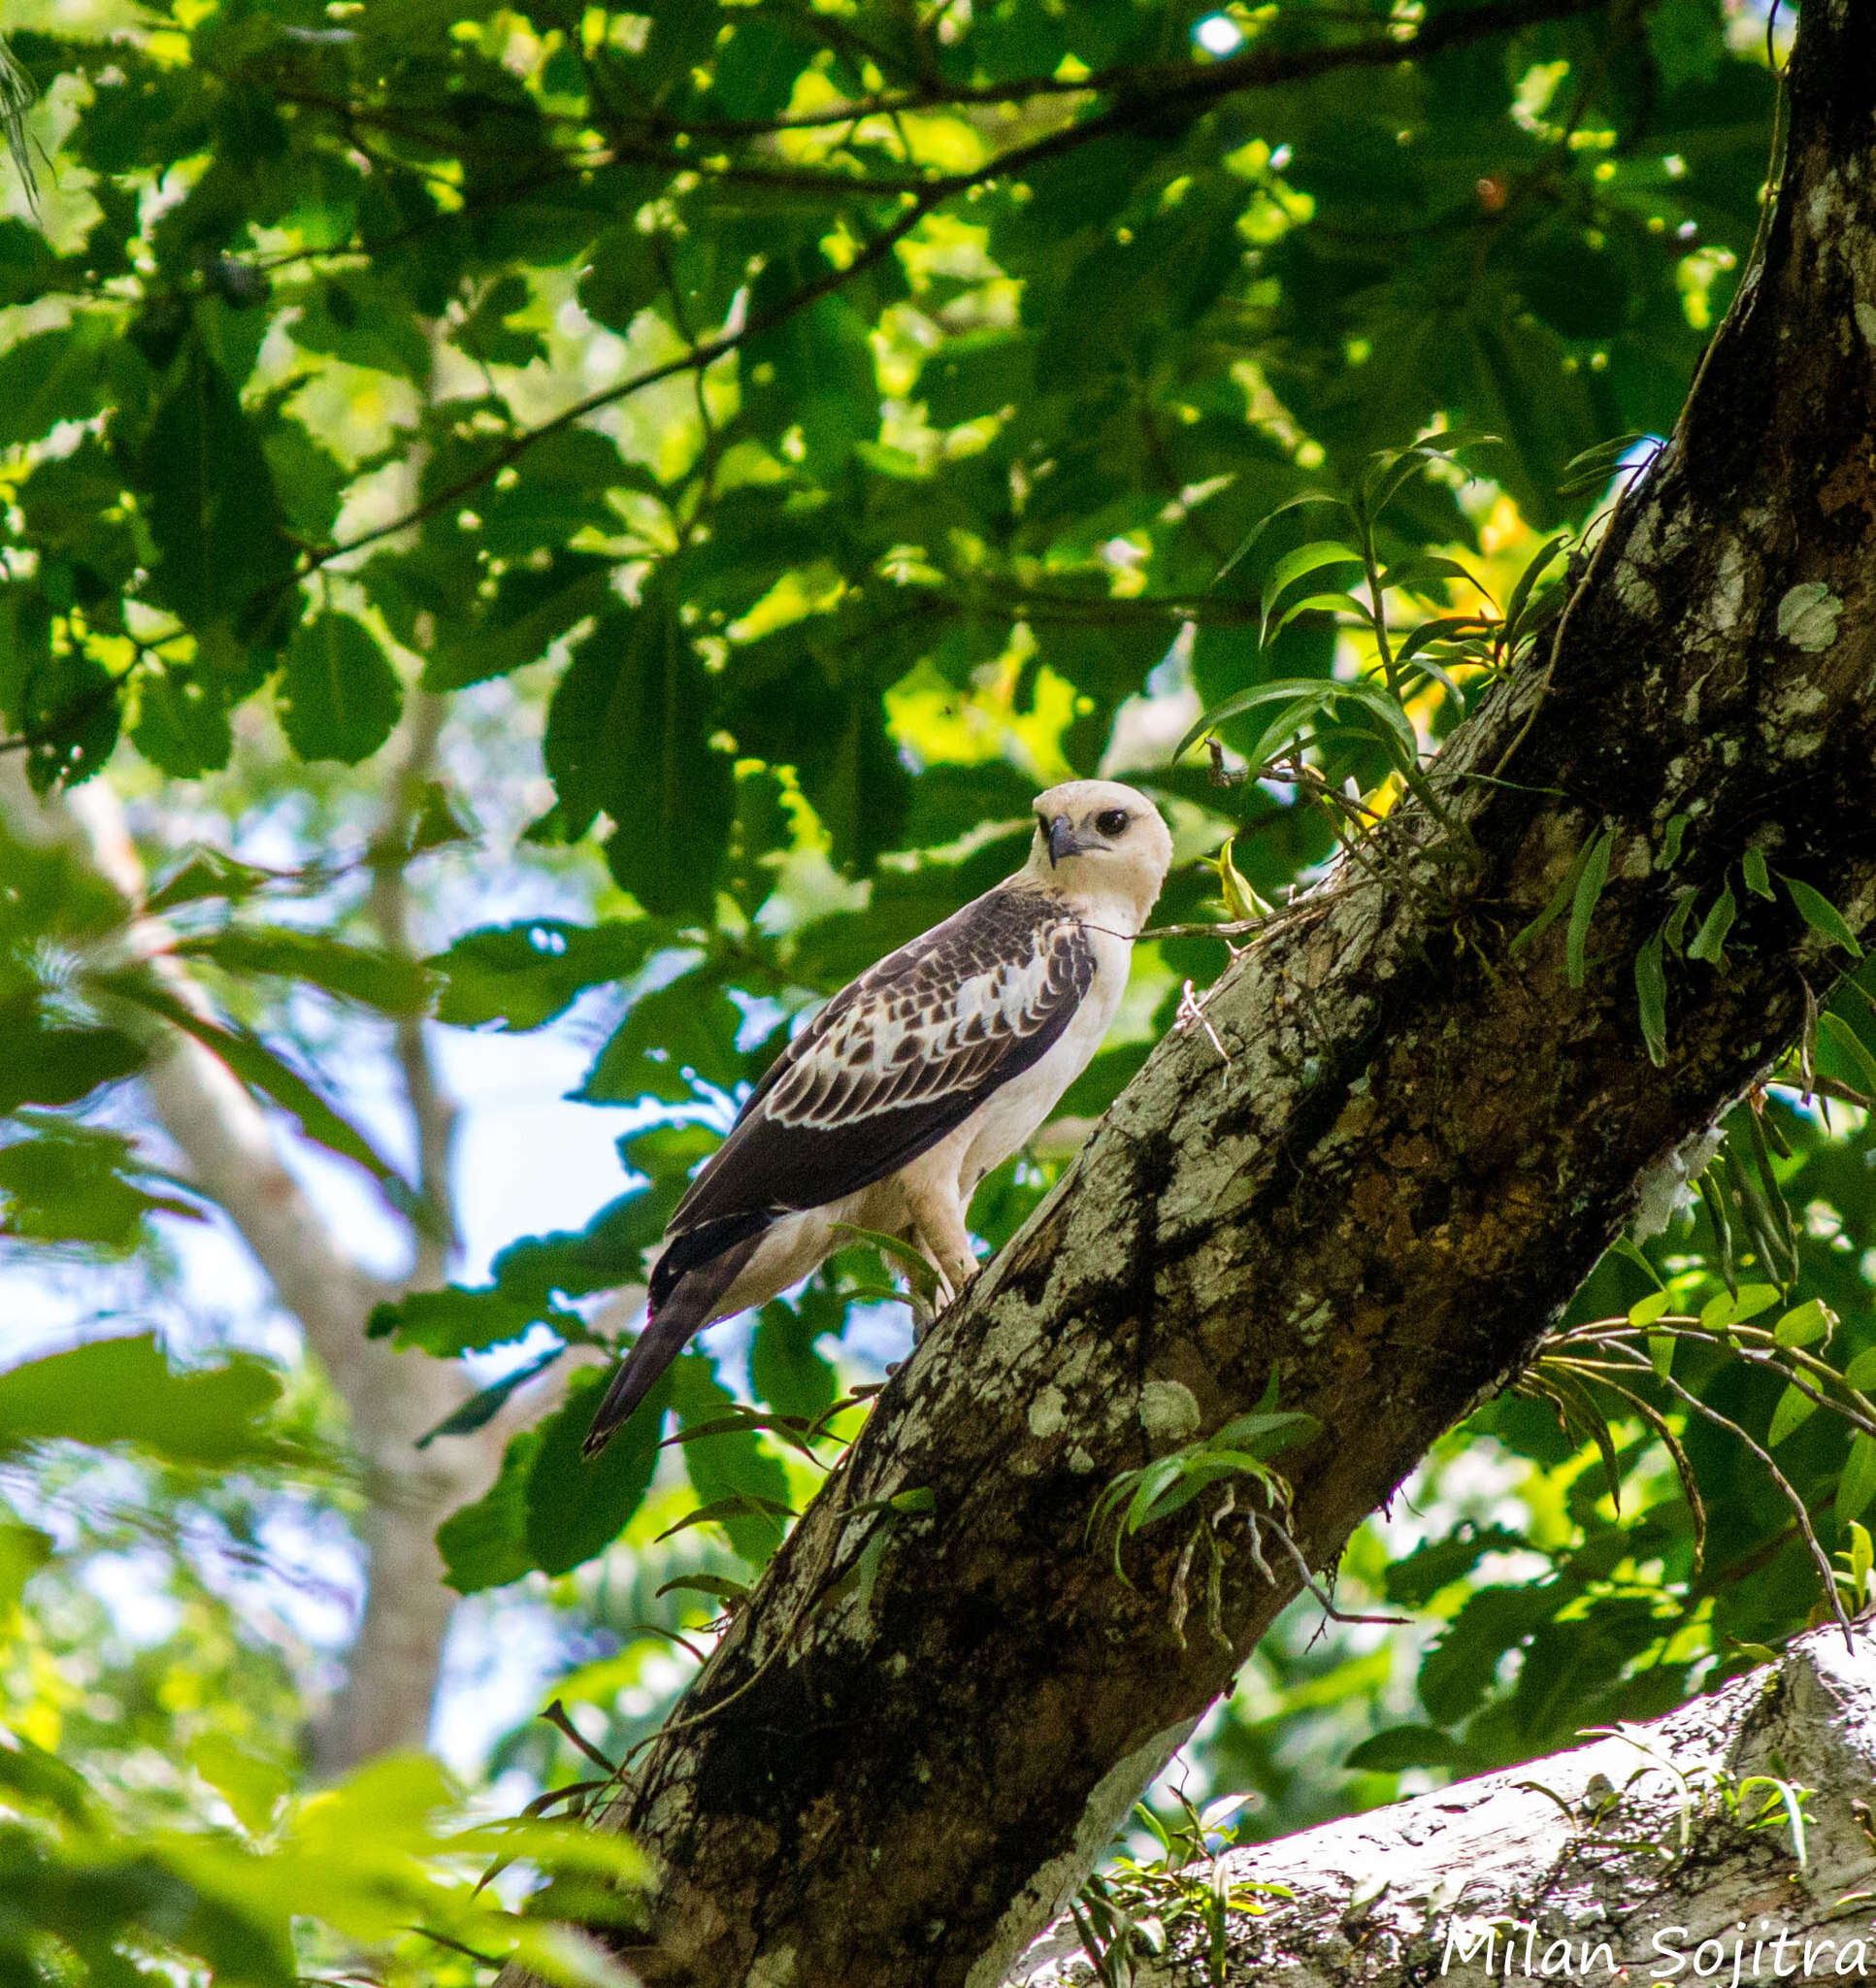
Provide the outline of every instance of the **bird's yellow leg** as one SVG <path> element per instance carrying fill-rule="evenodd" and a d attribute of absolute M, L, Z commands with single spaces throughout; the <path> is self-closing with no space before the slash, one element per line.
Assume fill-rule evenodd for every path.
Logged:
<path fill-rule="evenodd" d="M 978 1267 L 958 1195 L 936 1188 L 910 1194 L 911 1240 L 938 1276 L 933 1315 L 948 1308 Z"/>

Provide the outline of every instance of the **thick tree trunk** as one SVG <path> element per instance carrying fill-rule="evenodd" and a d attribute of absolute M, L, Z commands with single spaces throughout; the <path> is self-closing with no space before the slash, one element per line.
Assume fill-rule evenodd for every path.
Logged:
<path fill-rule="evenodd" d="M 1850 1652 L 1834 1628 L 1802 1638 L 1785 1658 L 1655 1721 L 1573 1751 L 1190 1867 L 1183 1895 L 1168 1885 L 1158 1906 L 1163 1951 L 1136 1933 L 1101 1953 L 1109 1980 L 1138 1988 L 1222 1988 L 1226 1982 L 1279 1983 L 1288 1988 L 1414 1988 L 1437 1973 L 1469 1988 L 1496 1978 L 1662 1981 L 1704 1975 L 1730 1985 L 1736 1942 L 1742 1978 L 1867 1979 L 1876 1968 L 1876 1851 L 1868 1807 L 1876 1789 L 1876 1640 L 1864 1627 Z M 1009 1978 L 1009 1988 L 1077 1988 L 1100 1978 L 1070 1919 L 1035 1943 Z M 1213 1883 L 1252 1908 L 1227 1914 L 1221 1962 L 1195 1904 Z M 1775 1780 L 1804 1791 L 1801 1859 Z"/>
<path fill-rule="evenodd" d="M 1826 0 L 1805 8 L 1792 82 L 1790 165 L 1766 240 L 1668 447 L 1620 508 L 1554 651 L 1533 660 L 1458 734 L 1432 778 L 1478 854 L 1468 861 L 1418 807 L 1397 815 L 1385 877 L 1349 873 L 1292 924 L 1232 965 L 1196 1025 L 1163 1044 L 1055 1193 L 895 1376 L 845 1464 L 801 1522 L 613 1810 L 662 1872 L 650 1938 L 628 1955 L 648 1979 L 824 1988 L 997 1982 L 1103 1850 L 1119 1816 L 1218 1694 L 1299 1583 L 1268 1535 L 1269 1579 L 1230 1531 L 1215 1633 L 1200 1601 L 1180 1634 L 1170 1593 L 1187 1525 L 1167 1523 L 1130 1545 L 1130 1587 L 1087 1525 L 1113 1475 L 1256 1405 L 1272 1375 L 1325 1434 L 1281 1460 L 1296 1488 L 1292 1535 L 1320 1569 L 1446 1429 L 1513 1375 L 1632 1210 L 1638 1180 L 1739 1096 L 1794 1035 L 1845 958 L 1778 898 L 1745 896 L 1725 970 L 1669 959 L 1666 1067 L 1652 1066 L 1638 1022 L 1634 961 L 1686 881 L 1712 891 L 1749 845 L 1835 902 L 1860 931 L 1876 922 L 1876 635 L 1872 352 L 1876 340 L 1876 9 Z M 1562 922 L 1516 958 L 1507 948 L 1605 822 L 1615 837 L 1581 989 L 1566 984 Z M 1690 817 L 1672 876 L 1661 868 L 1668 821 Z M 930 1510 L 895 1513 L 878 1502 L 917 1488 Z"/>

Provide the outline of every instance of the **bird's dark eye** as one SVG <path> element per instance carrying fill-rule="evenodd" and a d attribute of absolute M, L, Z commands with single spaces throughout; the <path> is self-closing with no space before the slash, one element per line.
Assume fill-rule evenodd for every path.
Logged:
<path fill-rule="evenodd" d="M 1103 838 L 1112 839 L 1119 837 L 1129 825 L 1130 815 L 1123 810 L 1116 809 L 1103 812 L 1096 817 L 1095 827 Z"/>

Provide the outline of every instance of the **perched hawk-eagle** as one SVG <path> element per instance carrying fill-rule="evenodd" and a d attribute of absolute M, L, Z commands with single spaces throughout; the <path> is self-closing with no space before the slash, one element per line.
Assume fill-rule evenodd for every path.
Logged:
<path fill-rule="evenodd" d="M 941 1304 L 956 1294 L 976 1267 L 966 1217 L 976 1184 L 1029 1138 L 1096 1051 L 1113 1018 L 1128 978 L 1132 943 L 1164 885 L 1172 841 L 1153 803 L 1134 788 L 1108 781 L 1077 779 L 1039 795 L 1036 840 L 1023 869 L 883 960 L 837 994 L 772 1065 L 675 1211 L 650 1279 L 647 1320 L 603 1396 L 584 1447 L 591 1455 L 626 1421 L 689 1339 L 709 1321 L 763 1304 L 806 1276 L 843 1243 L 842 1223 L 905 1237 L 934 1266 Z"/>

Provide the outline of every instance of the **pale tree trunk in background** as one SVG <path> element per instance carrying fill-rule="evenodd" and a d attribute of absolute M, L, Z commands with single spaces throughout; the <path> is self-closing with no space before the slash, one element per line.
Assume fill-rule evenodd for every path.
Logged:
<path fill-rule="evenodd" d="M 346 1406 L 369 1502 L 360 1536 L 370 1557 L 366 1607 L 347 1660 L 346 1677 L 312 1734 L 314 1765 L 330 1774 L 384 1748 L 425 1746 L 443 1646 L 456 1597 L 444 1585 L 434 1531 L 449 1510 L 480 1495 L 493 1475 L 511 1418 L 471 1437 L 415 1449 L 415 1439 L 461 1404 L 468 1390 L 456 1367 L 365 1338 L 371 1309 L 398 1289 L 368 1273 L 287 1170 L 264 1110 L 216 1057 L 181 1034 L 143 1080 L 154 1116 L 184 1156 L 193 1182 L 228 1215 Z M 0 806 L 20 831 L 78 848 L 133 905 L 142 898 L 146 878 L 117 799 L 104 778 L 42 804 L 31 795 L 15 758 L 0 764 Z M 454 1110 L 436 1077 L 420 1021 L 398 1025 L 396 1049 L 419 1158 L 418 1186 L 434 1217 L 412 1240 L 409 1287 L 441 1281 L 451 1227 L 447 1163 Z M 404 750 L 378 841 L 387 848 L 400 844 L 412 794 L 435 754 L 441 702 L 416 695 L 403 730 Z M 403 867 L 387 861 L 377 874 L 372 906 L 387 946 L 411 949 Z M 182 999 L 202 1002 L 183 966 L 157 953 L 157 965 Z M 147 928 L 148 943 L 160 947 L 161 928 Z"/>
<path fill-rule="evenodd" d="M 1790 158 L 1773 221 L 1668 448 L 1619 509 L 1558 636 L 1459 731 L 1431 777 L 1456 835 L 1414 803 L 1390 817 L 1375 873 L 1352 871 L 1229 968 L 1196 1025 L 1164 1042 L 1055 1192 L 892 1378 L 864 1432 L 771 1566 L 607 1818 L 634 1834 L 658 1871 L 647 1938 L 623 1949 L 644 1978 L 727 1988 L 990 1988 L 1073 1892 L 1134 1799 L 1220 1694 L 1300 1583 L 1298 1568 L 1267 1528 L 1260 1566 L 1243 1510 L 1200 1539 L 1211 1501 L 1129 1541 L 1129 1586 L 1087 1526 L 1115 1474 L 1255 1407 L 1271 1378 L 1325 1433 L 1280 1460 L 1295 1488 L 1292 1541 L 1321 1570 L 1443 1432 L 1514 1375 L 1634 1209 L 1640 1180 L 1764 1074 L 1845 960 L 1792 906 L 1744 894 L 1726 969 L 1669 958 L 1665 1067 L 1652 1065 L 1638 1021 L 1635 963 L 1689 883 L 1712 897 L 1750 845 L 1834 902 L 1860 932 L 1876 926 L 1876 8 L 1821 0 L 1803 9 L 1792 77 Z M 1584 986 L 1567 984 L 1563 921 L 1517 958 L 1509 945 L 1605 825 L 1614 838 Z M 1672 875 L 1657 867 L 1674 814 L 1695 822 Z M 1197 1548 L 1184 1620 L 1173 1591 L 1188 1540 Z M 1212 1545 L 1222 1558 L 1216 1611 L 1204 1599 Z"/>
<path fill-rule="evenodd" d="M 1835 1628 L 1799 1639 L 1786 1657 L 1656 1721 L 1556 1756 L 1187 1868 L 1192 1890 L 1248 1891 L 1249 1909 L 1228 1914 L 1221 1967 L 1191 1901 L 1168 1892 L 1156 1905 L 1167 1939 L 1160 1955 L 1136 1934 L 1101 1954 L 1110 1981 L 1135 1988 L 1204 1988 L 1249 1982 L 1292 1988 L 1414 1988 L 1442 1973 L 1462 1988 L 1486 1988 L 1487 1979 L 1565 1978 L 1583 1981 L 1695 1979 L 1695 1966 L 1730 1988 L 1734 1943 L 1742 1940 L 1741 1978 L 1804 1977 L 1807 1941 L 1811 1980 L 1876 1973 L 1876 1850 L 1869 1806 L 1876 1794 L 1876 1639 L 1865 1626 L 1849 1652 Z M 1037 1941 L 1009 1977 L 1010 1988 L 1076 1988 L 1100 1978 L 1070 1919 Z M 1743 1785 L 1758 1774 L 1807 1790 L 1802 1861 L 1775 1789 Z"/>

